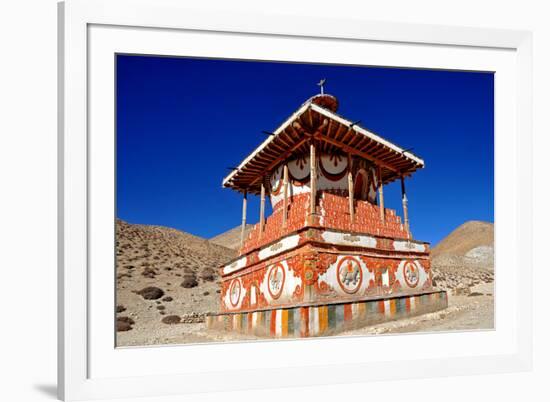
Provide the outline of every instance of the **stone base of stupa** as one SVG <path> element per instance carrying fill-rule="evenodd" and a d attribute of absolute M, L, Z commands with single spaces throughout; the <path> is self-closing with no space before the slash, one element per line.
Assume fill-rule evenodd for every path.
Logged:
<path fill-rule="evenodd" d="M 370 298 L 366 300 L 356 300 L 352 302 L 341 302 L 322 304 L 308 304 L 290 307 L 270 308 L 252 311 L 231 313 L 224 313 L 206 316 L 207 329 L 223 331 L 231 331 L 247 335 L 274 338 L 299 338 L 334 335 L 345 331 L 393 320 L 410 317 L 445 309 L 448 304 L 446 291 L 433 290 L 420 294 L 378 298 Z"/>
<path fill-rule="evenodd" d="M 356 215 L 353 221 L 346 213 L 350 208 L 346 196 L 322 192 L 316 214 L 308 213 L 309 194 L 299 194 L 293 198 L 289 208 L 286 227 L 282 221 L 283 215 L 282 208 L 276 205 L 273 213 L 266 221 L 264 231 L 256 224 L 241 249 L 241 255 L 220 268 L 221 285 L 219 314 L 208 318 L 209 327 L 269 337 L 304 337 L 326 335 L 381 322 L 439 310 L 447 306 L 446 293 L 433 288 L 429 244 L 413 238 L 394 211 L 386 209 L 383 221 L 379 207 L 366 201 L 358 201 L 355 206 Z"/>

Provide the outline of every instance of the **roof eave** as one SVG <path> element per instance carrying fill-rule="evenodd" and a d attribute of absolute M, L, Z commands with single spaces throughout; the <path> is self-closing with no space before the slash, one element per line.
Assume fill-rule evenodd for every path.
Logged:
<path fill-rule="evenodd" d="M 297 110 L 284 121 L 273 133 L 274 135 L 269 137 L 265 140 L 251 153 L 241 162 L 237 168 L 232 170 L 222 181 L 222 187 L 233 187 L 230 182 L 235 175 L 245 166 L 260 152 L 279 136 L 282 131 L 310 108 L 320 114 L 336 121 L 343 125 L 350 127 L 357 133 L 365 136 L 401 154 L 417 166 L 414 170 L 425 168 L 425 163 L 423 159 L 376 134 L 336 114 L 322 107 L 315 104 L 308 100 Z"/>
<path fill-rule="evenodd" d="M 223 179 L 222 184 L 223 187 L 230 187 L 229 182 L 237 172 L 243 168 L 253 157 L 261 151 L 275 139 L 290 123 L 296 119 L 308 109 L 308 107 L 312 105 L 311 102 L 306 102 L 288 118 L 273 132 L 274 136 L 270 136 L 263 142 L 251 153 L 242 161 L 236 169 L 234 169 Z"/>
<path fill-rule="evenodd" d="M 376 134 L 356 124 L 354 124 L 352 128 L 356 132 L 366 136 L 401 154 L 414 162 L 419 165 L 424 166 L 424 161 L 419 157 L 415 155 L 411 152 L 405 150 L 391 142 Z M 321 114 L 334 120 L 339 122 L 344 125 L 351 126 L 353 122 L 346 119 L 326 109 L 314 104 L 311 104 L 312 109 Z"/>

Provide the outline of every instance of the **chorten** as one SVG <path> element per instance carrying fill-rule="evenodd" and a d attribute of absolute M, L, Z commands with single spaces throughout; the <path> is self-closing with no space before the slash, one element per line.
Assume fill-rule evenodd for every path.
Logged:
<path fill-rule="evenodd" d="M 425 167 L 421 158 L 362 127 L 360 123 L 349 120 L 337 114 L 339 103 L 336 97 L 325 93 L 322 79 L 321 93 L 309 99 L 272 133 L 223 180 L 223 186 L 243 194 L 241 244 L 238 257 L 221 267 L 221 312 L 207 317 L 208 327 L 271 337 L 304 337 L 325 335 L 382 321 L 439 310 L 447 306 L 447 293 L 433 288 L 428 243 L 416 240 L 411 235 L 405 182 L 418 170 Z M 384 186 L 396 181 L 400 183 L 402 194 L 402 217 L 384 204 Z M 247 198 L 251 194 L 260 196 L 259 221 L 245 237 Z M 265 217 L 266 196 L 272 204 L 272 215 Z"/>

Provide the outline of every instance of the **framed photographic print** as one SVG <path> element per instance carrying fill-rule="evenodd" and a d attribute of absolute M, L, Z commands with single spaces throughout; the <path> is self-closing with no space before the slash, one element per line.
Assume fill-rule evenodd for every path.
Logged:
<path fill-rule="evenodd" d="M 60 4 L 60 150 L 59 391 L 63 399 L 145 396 L 375 380 L 527 370 L 531 364 L 530 278 L 531 198 L 531 34 L 526 32 L 344 20 L 322 20 L 300 16 L 221 14 L 186 8 L 176 1 L 73 1 Z"/>

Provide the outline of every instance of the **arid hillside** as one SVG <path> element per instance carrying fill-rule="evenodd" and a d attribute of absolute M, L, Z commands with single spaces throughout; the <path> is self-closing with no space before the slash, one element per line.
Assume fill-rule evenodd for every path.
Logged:
<path fill-rule="evenodd" d="M 241 340 L 245 338 L 236 334 L 217 334 L 205 330 L 204 318 L 206 313 L 219 311 L 220 281 L 217 268 L 236 256 L 240 240 L 240 226 L 208 240 L 166 227 L 130 224 L 117 219 L 116 255 L 117 259 L 117 346 L 127 346 Z M 433 249 L 432 260 L 434 286 L 448 290 L 450 307 L 444 312 L 366 328 L 352 333 L 359 335 L 372 333 L 493 328 L 493 224 L 473 221 L 463 224 L 445 238 Z M 248 224 L 247 231 L 253 226 Z"/>
<path fill-rule="evenodd" d="M 212 243 L 226 247 L 231 249 L 238 250 L 240 246 L 241 234 L 241 225 L 236 227 L 216 236 L 209 239 Z M 245 228 L 245 240 L 254 225 L 248 223 Z"/>
<path fill-rule="evenodd" d="M 488 246 L 493 247 L 494 241 L 494 226 L 492 223 L 480 221 L 468 221 L 458 227 L 433 248 L 431 253 L 432 257 L 444 254 L 453 255 L 464 256 L 472 250 L 478 247 Z"/>
<path fill-rule="evenodd" d="M 159 226 L 135 225 L 117 219 L 116 226 L 117 232 L 116 245 L 117 289 L 117 322 L 118 330 L 117 344 L 122 345 L 134 345 L 154 343 L 154 335 L 163 333 L 163 328 L 173 326 L 169 324 L 184 321 L 201 322 L 205 313 L 219 311 L 219 281 L 218 268 L 236 255 L 236 251 L 213 243 L 205 239 L 174 229 Z"/>
<path fill-rule="evenodd" d="M 457 293 L 468 293 L 470 287 L 483 283 L 492 283 L 494 279 L 494 228 L 492 223 L 477 221 L 468 221 L 457 228 L 446 237 L 433 249 L 431 254 L 434 273 L 434 280 L 437 286 L 452 290 Z"/>

